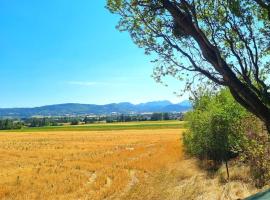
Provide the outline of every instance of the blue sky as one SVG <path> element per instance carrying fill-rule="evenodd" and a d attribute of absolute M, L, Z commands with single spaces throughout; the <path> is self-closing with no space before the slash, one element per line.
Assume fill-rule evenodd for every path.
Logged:
<path fill-rule="evenodd" d="M 0 0 L 0 80 L 1 90 L 0 107 L 29 107 L 70 102 L 79 103 L 89 103 L 102 104 L 114 102 L 131 102 L 135 103 L 166 99 L 176 102 L 183 100 L 172 93 L 178 91 L 181 85 L 178 81 L 168 80 L 169 88 L 157 83 L 151 78 L 153 67 L 148 56 L 144 55 L 143 50 L 138 48 L 131 40 L 127 33 L 121 33 L 115 29 L 118 19 L 104 8 L 105 4 L 104 0 L 93 1 L 85 0 L 76 1 L 72 0 L 49 0 L 45 1 L 27 0 Z"/>

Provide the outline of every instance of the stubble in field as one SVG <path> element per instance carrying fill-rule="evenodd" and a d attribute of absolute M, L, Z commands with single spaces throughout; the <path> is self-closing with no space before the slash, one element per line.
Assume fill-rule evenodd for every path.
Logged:
<path fill-rule="evenodd" d="M 92 200 L 111 199 L 130 199 L 143 200 L 186 199 L 230 199 L 247 196 L 252 190 L 249 185 L 235 181 L 221 186 L 217 179 L 209 179 L 206 174 L 197 168 L 194 160 L 184 160 L 181 143 L 181 129 L 163 129 L 159 130 L 97 131 L 72 132 L 74 131 L 52 132 L 16 133 L 0 133 L 0 199 L 72 199 Z"/>
<path fill-rule="evenodd" d="M 117 198 L 124 198 L 130 191 L 134 185 L 138 184 L 157 170 L 159 170 L 171 162 L 175 162 L 181 158 L 181 149 L 179 140 L 180 136 L 180 130 L 172 130 L 115 131 L 95 132 L 55 132 L 47 133 L 43 132 L 27 133 L 1 133 L 0 138 L 0 154 L 1 158 L 0 169 L 0 197 L 8 199 L 94 199 Z"/>

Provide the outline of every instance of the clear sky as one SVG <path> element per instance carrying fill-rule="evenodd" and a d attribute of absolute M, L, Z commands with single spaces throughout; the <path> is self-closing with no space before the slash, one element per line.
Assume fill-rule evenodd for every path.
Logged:
<path fill-rule="evenodd" d="M 105 0 L 98 0 L 94 1 L 88 0 L 48 0 L 44 1 L 30 0 L 0 0 L 0 82 L 1 88 L 0 107 L 29 107 L 72 102 L 77 103 L 89 103 L 102 104 L 116 102 L 130 102 L 135 103 L 166 99 L 177 103 L 182 100 L 172 93 L 178 91 L 181 85 L 178 81 L 169 80 L 169 88 L 157 83 L 151 78 L 153 67 L 148 56 L 144 55 L 143 50 L 138 48 L 131 40 L 127 33 L 121 33 L 115 29 L 118 18 L 105 9 Z"/>

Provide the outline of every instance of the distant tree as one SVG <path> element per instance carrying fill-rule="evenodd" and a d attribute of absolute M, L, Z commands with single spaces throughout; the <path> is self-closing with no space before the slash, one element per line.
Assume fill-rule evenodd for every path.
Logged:
<path fill-rule="evenodd" d="M 220 0 L 214 1 L 202 0 L 107 0 L 107 6 L 110 11 L 121 16 L 118 27 L 120 31 L 128 31 L 136 44 L 145 49 L 145 53 L 157 55 L 157 57 L 154 61 L 157 65 L 154 75 L 157 81 L 162 81 L 162 76 L 171 75 L 186 82 L 185 90 L 190 90 L 191 85 L 199 85 L 205 81 L 210 81 L 213 85 L 226 86 L 236 101 L 249 111 L 262 120 L 270 133 L 270 86 L 269 82 L 270 60 L 270 0 Z"/>
<path fill-rule="evenodd" d="M 88 117 L 86 115 L 85 118 L 84 117 L 83 121 L 86 125 L 88 122 Z"/>
<path fill-rule="evenodd" d="M 23 123 L 19 121 L 14 121 L 11 119 L 3 119 L 1 120 L 0 121 L 0 130 L 6 130 L 17 129 L 21 129 L 23 127 Z"/>
<path fill-rule="evenodd" d="M 79 120 L 77 119 L 72 119 L 71 123 L 69 124 L 74 125 L 78 125 L 79 124 Z"/>
<path fill-rule="evenodd" d="M 83 121 L 85 124 L 94 123 L 95 121 L 99 121 L 95 118 L 94 118 L 90 117 L 92 118 L 85 116 L 83 120 Z"/>
<path fill-rule="evenodd" d="M 132 117 L 127 115 L 127 117 L 126 115 L 124 121 L 127 122 L 133 121 Z"/>
<path fill-rule="evenodd" d="M 125 116 L 126 115 L 122 114 L 118 117 L 118 120 L 117 121 L 121 122 L 125 122 Z"/>
<path fill-rule="evenodd" d="M 169 120 L 170 119 L 169 114 L 170 113 L 163 113 L 163 120 Z"/>
<path fill-rule="evenodd" d="M 71 122 L 71 118 L 69 117 L 63 117 L 59 118 L 58 122 L 61 123 L 67 123 Z"/>
<path fill-rule="evenodd" d="M 59 126 L 58 122 L 54 121 L 53 121 L 49 124 L 52 126 Z"/>
<path fill-rule="evenodd" d="M 13 122 L 13 125 L 12 129 L 20 129 L 24 126 L 23 122 L 19 121 L 15 121 L 17 122 Z"/>
<path fill-rule="evenodd" d="M 154 121 L 162 120 L 162 113 L 153 113 L 151 117 L 151 120 Z"/>
<path fill-rule="evenodd" d="M 52 118 L 44 117 L 42 118 L 35 118 L 25 119 L 26 124 L 28 124 L 30 128 L 31 127 L 36 127 L 51 126 L 55 126 L 59 125 L 58 122 L 58 121 L 62 121 L 56 118 Z"/>
<path fill-rule="evenodd" d="M 50 124 L 50 120 L 48 118 L 44 118 L 41 120 L 41 124 L 39 125 L 44 126 L 49 126 Z"/>
<path fill-rule="evenodd" d="M 13 122 L 11 121 L 12 120 L 6 119 L 4 123 L 5 130 L 6 129 L 12 129 L 13 127 Z"/>
<path fill-rule="evenodd" d="M 112 123 L 113 121 L 113 119 L 109 117 L 106 117 L 105 121 L 107 122 L 105 123 Z"/>
<path fill-rule="evenodd" d="M 29 120 L 30 122 L 29 126 L 32 127 L 38 127 L 39 126 L 39 122 L 38 119 L 34 118 L 33 118 Z"/>

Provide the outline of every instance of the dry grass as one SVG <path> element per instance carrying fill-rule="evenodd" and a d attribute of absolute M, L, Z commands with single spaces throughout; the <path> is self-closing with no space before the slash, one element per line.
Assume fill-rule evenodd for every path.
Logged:
<path fill-rule="evenodd" d="M 54 132 L 16 133 L 0 133 L 0 199 L 63 199 L 67 200 L 71 199 L 92 200 L 110 199 L 165 200 L 197 200 L 235 199 L 245 197 L 256 191 L 248 182 L 236 178 L 229 183 L 222 183 L 222 171 L 214 178 L 209 179 L 206 173 L 198 169 L 194 160 L 184 160 L 180 140 L 181 130 L 173 129 L 155 130 L 101 131 L 94 131 L 74 132 L 70 131 Z"/>

